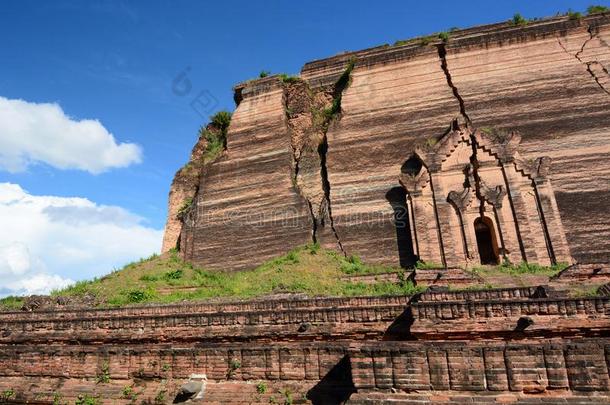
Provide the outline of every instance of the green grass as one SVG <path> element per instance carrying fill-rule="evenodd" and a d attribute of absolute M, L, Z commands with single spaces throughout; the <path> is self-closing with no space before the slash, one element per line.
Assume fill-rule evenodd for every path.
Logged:
<path fill-rule="evenodd" d="M 287 84 L 294 83 L 301 81 L 301 78 L 298 76 L 290 75 L 283 73 L 278 75 L 280 76 L 279 77 L 282 82 Z"/>
<path fill-rule="evenodd" d="M 519 13 L 516 13 L 510 21 L 512 25 L 517 26 L 522 26 L 528 24 L 529 21 L 525 18 Z"/>
<path fill-rule="evenodd" d="M 607 6 L 596 5 L 592 5 L 587 8 L 587 14 L 590 15 L 601 13 L 609 12 L 610 10 Z"/>
<path fill-rule="evenodd" d="M 525 275 L 541 275 L 551 277 L 555 275 L 567 267 L 569 265 L 565 263 L 560 263 L 550 266 L 543 266 L 533 263 L 523 262 L 518 264 L 512 264 L 508 263 L 497 266 L 487 266 L 473 267 L 471 271 L 476 274 L 483 277 L 502 275 L 520 276 Z"/>
<path fill-rule="evenodd" d="M 204 137 L 207 141 L 206 149 L 203 156 L 203 162 L 205 163 L 213 161 L 223 152 L 226 139 L 226 134 L 220 131 L 213 131 L 209 130 L 205 127 L 201 127 L 199 133 L 199 137 Z"/>
<path fill-rule="evenodd" d="M 99 306 L 122 306 L 132 304 L 157 303 L 171 303 L 194 300 L 227 299 L 249 299 L 279 293 L 302 293 L 308 296 L 374 296 L 404 294 L 409 295 L 422 291 L 423 287 L 417 287 L 407 280 L 405 270 L 395 267 L 366 264 L 357 256 L 345 257 L 336 251 L 323 249 L 316 243 L 294 249 L 279 257 L 269 260 L 252 270 L 233 272 L 202 269 L 182 260 L 175 250 L 161 256 L 155 255 L 130 264 L 103 277 L 77 283 L 64 289 L 52 292 L 51 296 L 84 297 L 94 297 Z M 476 288 L 492 286 L 488 282 L 498 276 L 508 276 L 525 280 L 530 275 L 553 276 L 567 266 L 562 264 L 547 267 L 534 264 L 521 263 L 517 265 L 484 266 L 476 267 L 469 271 L 483 278 L 482 284 Z M 379 274 L 398 272 L 399 282 L 382 281 L 372 284 L 365 284 L 345 276 Z M 0 300 L 0 309 L 15 310 L 21 307 L 24 299 L 16 297 L 8 297 Z M 437 269 L 443 267 L 438 264 L 418 262 L 416 269 Z"/>
<path fill-rule="evenodd" d="M 101 399 L 100 398 L 91 396 L 87 394 L 81 395 L 83 394 L 79 395 L 75 402 L 75 405 L 99 405 L 103 403 Z"/>
<path fill-rule="evenodd" d="M 568 16 L 570 20 L 578 20 L 582 18 L 583 17 L 582 13 L 578 12 L 576 12 L 570 9 L 568 11 L 566 15 Z"/>
<path fill-rule="evenodd" d="M 23 305 L 25 301 L 23 297 L 20 297 L 11 296 L 0 299 L 0 309 L 10 310 L 12 311 L 19 310 Z"/>
<path fill-rule="evenodd" d="M 63 290 L 51 292 L 55 296 L 79 296 L 90 295 L 95 296 L 101 305 L 119 306 L 144 303 L 169 303 L 187 300 L 204 300 L 218 298 L 253 298 L 278 293 L 303 293 L 309 296 L 345 296 L 368 295 L 412 294 L 420 290 L 404 279 L 401 283 L 381 282 L 373 285 L 350 281 L 345 275 L 378 274 L 403 270 L 393 267 L 365 264 L 356 256 L 345 257 L 336 251 L 322 249 L 319 245 L 312 244 L 294 249 L 284 255 L 268 261 L 253 270 L 234 272 L 212 271 L 196 267 L 180 259 L 176 250 L 162 256 L 155 256 L 129 264 L 120 270 L 98 279 L 79 282 Z"/>
<path fill-rule="evenodd" d="M 181 206 L 178 211 L 177 216 L 179 219 L 184 217 L 193 205 L 193 198 L 188 198 L 183 201 L 183 202 Z"/>
<path fill-rule="evenodd" d="M 600 295 L 598 291 L 599 287 L 604 284 L 573 284 L 569 290 L 570 297 L 579 298 L 595 297 Z"/>
<path fill-rule="evenodd" d="M 203 155 L 203 164 L 214 161 L 226 148 L 226 140 L 229 126 L 231 121 L 232 113 L 228 111 L 220 111 L 209 117 L 210 120 L 208 125 L 202 126 L 199 131 L 199 137 L 207 140 L 206 150 Z"/>
<path fill-rule="evenodd" d="M 422 46 L 424 46 L 428 45 L 434 41 L 438 38 L 437 35 L 432 34 L 432 35 L 425 36 L 420 38 L 419 44 Z"/>

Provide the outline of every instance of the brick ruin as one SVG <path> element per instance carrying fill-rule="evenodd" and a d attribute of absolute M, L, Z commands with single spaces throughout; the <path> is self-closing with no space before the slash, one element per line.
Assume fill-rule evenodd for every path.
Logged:
<path fill-rule="evenodd" d="M 400 403 L 407 404 L 522 403 L 607 404 L 610 399 L 610 321 L 610 297 L 570 298 L 557 296 L 548 286 L 456 291 L 435 288 L 417 296 L 288 299 L 101 309 L 86 309 L 0 313 L 0 393 L 14 392 L 4 403 L 67 404 L 86 394 L 108 404 L 191 402 L 214 404 L 267 404 L 271 403 L 356 404 Z M 188 381 L 201 383 L 199 398 L 180 398 L 179 389 Z"/>
<path fill-rule="evenodd" d="M 269 76 L 235 86 L 236 107 L 227 135 L 226 151 L 214 162 L 197 166 L 203 142 L 197 142 L 187 168 L 178 172 L 171 187 L 164 251 L 178 246 L 184 258 L 209 269 L 232 270 L 249 269 L 296 246 L 314 241 L 348 255 L 359 255 L 365 262 L 408 267 L 418 259 L 450 267 L 507 261 L 542 264 L 608 262 L 610 226 L 607 205 L 610 194 L 610 116 L 607 66 L 610 62 L 610 17 L 605 13 L 578 19 L 559 17 L 519 26 L 503 23 L 452 32 L 448 41 L 435 39 L 424 45 L 417 39 L 400 44 L 351 52 L 305 64 L 298 77 Z M 180 217 L 180 208 L 193 199 L 189 211 Z"/>
<path fill-rule="evenodd" d="M 178 245 L 184 258 L 212 269 L 242 270 L 312 240 L 347 254 L 360 254 L 365 261 L 407 266 L 417 258 L 443 265 L 441 269 L 415 269 L 406 278 L 429 289 L 413 296 L 304 298 L 294 297 L 117 308 L 74 308 L 0 312 L 0 404 L 163 404 L 167 403 L 364 405 L 383 404 L 610 404 L 610 225 L 608 221 L 610 116 L 607 69 L 610 59 L 610 17 L 602 14 L 576 20 L 560 17 L 517 27 L 504 23 L 453 32 L 450 41 L 423 45 L 415 41 L 345 54 L 306 64 L 296 85 L 271 76 L 236 86 L 237 107 L 229 129 L 226 152 L 218 159 L 174 179 L 164 249 Z M 473 264 L 505 261 L 542 263 L 576 263 L 540 285 L 472 289 L 479 281 L 459 268 Z M 340 100 L 340 115 L 320 122 L 314 112 Z M 596 286 L 593 295 L 575 297 L 566 295 L 567 286 Z M 356 281 L 370 283 L 397 278 L 392 273 L 381 276 L 353 276 Z M 186 198 L 193 198 L 193 206 L 178 220 L 177 213 Z M 339 85 L 350 62 L 349 85 Z M 198 143 L 191 159 L 200 158 L 202 145 Z"/>

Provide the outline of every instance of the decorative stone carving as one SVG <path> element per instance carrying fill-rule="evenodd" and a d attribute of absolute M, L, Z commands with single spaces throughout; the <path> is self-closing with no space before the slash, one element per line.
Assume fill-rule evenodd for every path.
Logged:
<path fill-rule="evenodd" d="M 480 184 L 480 192 L 484 199 L 495 208 L 502 208 L 502 201 L 505 195 L 506 195 L 506 191 L 502 185 L 498 185 L 492 188 L 488 186 L 485 182 L 481 181 Z"/>
<path fill-rule="evenodd" d="M 547 178 L 549 173 L 552 160 L 549 156 L 544 156 L 533 159 L 519 159 L 515 161 L 517 169 L 530 178 L 535 181 L 542 181 Z"/>
<path fill-rule="evenodd" d="M 399 180 L 401 184 L 409 193 L 416 194 L 421 193 L 421 189 L 425 187 L 429 181 L 429 175 L 428 171 L 424 167 L 418 174 L 414 175 L 405 173 L 401 173 Z"/>
<path fill-rule="evenodd" d="M 461 192 L 455 191 L 450 191 L 447 198 L 458 211 L 461 212 L 465 211 L 470 204 L 472 200 L 472 194 L 470 188 L 464 188 Z"/>
<path fill-rule="evenodd" d="M 454 123 L 451 129 L 440 139 L 422 143 L 410 154 L 421 160 L 421 170 L 416 172 L 405 170 L 400 174 L 400 182 L 407 191 L 414 229 L 412 235 L 420 260 L 431 261 L 435 258 L 440 258 L 446 266 L 468 265 L 479 256 L 485 263 L 497 263 L 505 259 L 515 263 L 526 261 L 547 265 L 558 262 L 572 262 L 548 176 L 551 158 L 541 157 L 530 160 L 522 159 L 519 155 L 520 133 L 513 131 L 478 130 Z"/>
<path fill-rule="evenodd" d="M 499 161 L 503 163 L 512 162 L 515 158 L 521 140 L 521 136 L 517 131 L 505 132 L 494 130 L 489 130 L 485 131 L 481 130 L 474 130 L 473 135 L 478 145 L 494 154 Z"/>

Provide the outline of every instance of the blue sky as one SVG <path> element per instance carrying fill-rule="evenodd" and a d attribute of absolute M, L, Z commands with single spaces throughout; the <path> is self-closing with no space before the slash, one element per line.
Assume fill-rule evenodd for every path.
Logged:
<path fill-rule="evenodd" d="M 81 197 L 88 202 L 61 202 L 72 206 L 91 205 L 102 218 L 120 211 L 132 226 L 147 230 L 146 240 L 158 238 L 166 217 L 167 193 L 174 173 L 187 159 L 198 129 L 208 115 L 220 109 L 233 109 L 232 85 L 257 76 L 260 71 L 297 73 L 306 61 L 447 29 L 454 26 L 463 27 L 506 20 L 518 11 L 527 18 L 549 16 L 571 9 L 582 11 L 592 3 L 580 1 L 397 1 L 375 2 L 354 0 L 348 1 L 294 3 L 281 1 L 252 2 L 227 0 L 220 2 L 186 1 L 2 1 L 0 8 L 0 96 L 13 108 L 17 99 L 27 102 L 19 107 L 26 118 L 29 110 L 53 102 L 62 110 L 53 112 L 66 121 L 99 120 L 99 139 L 114 137 L 116 145 L 107 150 L 125 152 L 125 159 L 100 162 L 96 169 L 86 165 L 97 160 L 96 153 L 103 150 L 98 144 L 86 146 L 62 137 L 71 123 L 39 140 L 36 124 L 46 131 L 58 120 L 38 121 L 30 128 L 31 136 L 15 147 L 14 128 L 5 122 L 5 136 L 14 138 L 0 143 L 5 149 L 17 148 L 11 156 L 28 156 L 16 165 L 3 164 L 0 150 L 0 183 L 11 183 L 11 192 L 20 199 L 38 196 Z M 73 280 L 103 273 L 103 266 L 117 266 L 131 257 L 127 251 L 93 266 L 94 256 L 81 251 L 76 257 L 90 256 L 88 261 L 65 262 L 59 258 L 49 258 L 42 241 L 35 250 L 27 234 L 14 239 L 9 235 L 0 240 L 0 291 L 17 272 L 2 271 L 2 247 L 17 243 L 29 253 L 29 264 L 39 263 L 39 272 Z M 6 249 L 7 269 L 21 263 L 21 275 L 33 274 L 14 249 Z M 173 81 L 184 73 L 193 86 L 186 95 L 172 90 Z M 149 240 L 141 249 L 133 248 L 133 258 L 155 248 Z M 196 111 L 190 104 L 198 96 L 210 104 Z M 88 132 L 75 127 L 74 136 L 88 137 Z M 34 234 L 39 223 L 26 224 Z M 31 153 L 32 144 L 38 144 L 38 151 Z M 86 248 L 98 250 L 92 241 Z M 74 145 L 73 149 L 62 151 L 67 145 Z M 82 225 L 80 232 L 87 232 L 86 224 Z M 37 200 L 43 207 L 48 201 Z"/>

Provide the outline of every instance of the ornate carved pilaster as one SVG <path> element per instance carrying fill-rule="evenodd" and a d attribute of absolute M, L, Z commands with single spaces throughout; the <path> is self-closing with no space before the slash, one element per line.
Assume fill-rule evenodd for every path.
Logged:
<path fill-rule="evenodd" d="M 455 208 L 460 221 L 461 232 L 461 236 L 463 240 L 464 250 L 468 260 L 475 258 L 475 243 L 472 239 L 468 227 L 469 223 L 466 219 L 465 212 L 470 205 L 473 199 L 473 194 L 470 188 L 464 188 L 461 192 L 455 191 L 450 191 L 448 195 L 447 199 Z"/>
<path fill-rule="evenodd" d="M 555 262 L 564 262 L 571 263 L 572 259 L 560 216 L 558 208 L 552 187 L 548 178 L 552 161 L 550 157 L 545 156 L 530 160 L 520 159 L 515 162 L 517 168 L 532 180 L 538 203 L 542 224 L 545 229 L 545 237 L 548 247 L 551 260 Z"/>
<path fill-rule="evenodd" d="M 412 212 L 415 241 L 413 241 L 415 246 L 417 246 L 418 254 L 420 259 L 428 262 L 441 263 L 442 261 L 438 227 L 434 206 L 433 195 L 429 184 L 430 180 L 430 176 L 428 171 L 424 165 L 417 174 L 400 173 L 399 181 L 409 195 L 409 202 Z"/>

